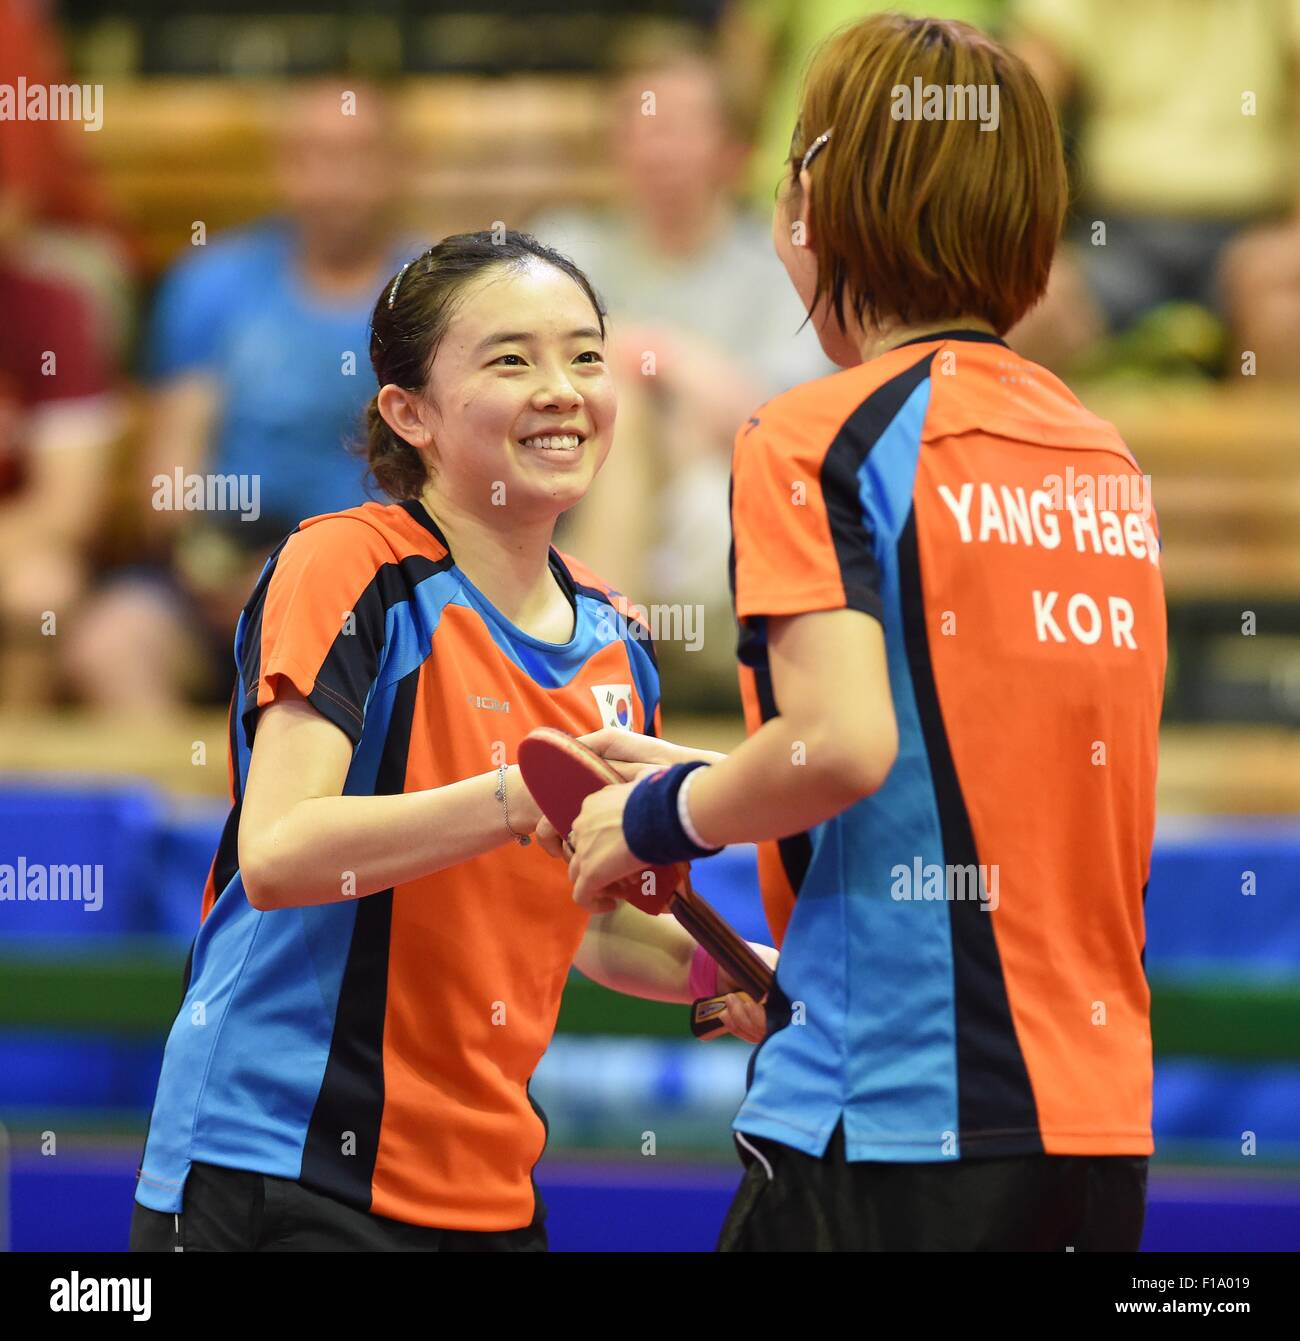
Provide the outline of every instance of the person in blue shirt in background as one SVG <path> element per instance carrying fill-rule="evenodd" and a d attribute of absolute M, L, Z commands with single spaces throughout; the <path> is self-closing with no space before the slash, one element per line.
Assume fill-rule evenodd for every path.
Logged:
<path fill-rule="evenodd" d="M 283 215 L 206 241 L 177 262 L 160 285 L 144 354 L 149 391 L 141 464 L 147 548 L 153 559 L 108 580 L 69 641 L 70 671 L 80 697 L 94 707 L 155 714 L 191 701 L 222 702 L 230 693 L 229 633 L 268 553 L 303 518 L 365 502 L 364 469 L 350 450 L 367 396 L 368 319 L 376 286 L 418 248 L 396 236 L 398 166 L 389 110 L 379 90 L 340 80 L 319 80 L 292 90 L 279 114 L 278 175 Z"/>

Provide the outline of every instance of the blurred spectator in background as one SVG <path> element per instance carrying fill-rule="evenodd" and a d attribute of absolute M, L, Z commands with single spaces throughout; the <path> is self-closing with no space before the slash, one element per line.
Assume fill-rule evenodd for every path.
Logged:
<path fill-rule="evenodd" d="M 10 207 L 10 190 L 0 162 L 0 701 L 5 706 L 27 706 L 49 700 L 56 686 L 56 655 L 68 642 L 87 579 L 86 547 L 102 518 L 109 459 L 120 421 L 107 354 L 100 340 L 91 305 L 78 289 L 32 273 L 26 266 L 26 215 Z"/>
<path fill-rule="evenodd" d="M 722 68 L 702 40 L 670 29 L 635 34 L 618 60 L 612 99 L 611 149 L 620 181 L 621 203 L 609 214 L 547 213 L 532 222 L 539 238 L 569 255 L 591 275 L 610 311 L 612 356 L 621 394 L 615 449 L 582 505 L 569 517 L 561 543 L 639 602 L 704 607 L 704 627 L 659 628 L 664 674 L 676 706 L 729 706 L 735 697 L 734 638 L 727 587 L 728 493 L 731 448 L 737 429 L 763 400 L 801 381 L 831 370 L 775 257 L 768 220 L 740 212 L 734 196 L 747 156 Z"/>
<path fill-rule="evenodd" d="M 153 711 L 228 698 L 233 677 L 230 647 L 239 612 L 271 548 L 303 518 L 364 502 L 363 473 L 346 445 L 359 431 L 361 409 L 373 391 L 368 361 L 368 318 L 374 292 L 415 248 L 398 246 L 394 233 L 399 162 L 386 98 L 376 89 L 323 79 L 287 93 L 281 118 L 278 170 L 286 216 L 199 245 L 164 278 L 154 311 L 146 357 L 151 384 L 142 458 L 150 542 L 164 563 L 124 573 L 106 587 L 82 624 L 73 651 L 73 672 L 83 699 L 103 709 Z M 227 479 L 233 486 L 205 493 L 209 510 L 188 512 L 171 481 Z"/>
<path fill-rule="evenodd" d="M 1071 245 L 1060 252 L 1048 297 L 1011 338 L 1030 357 L 1061 369 L 1106 335 L 1129 336 L 1114 352 L 1158 369 L 1193 365 L 1239 373 L 1241 350 L 1254 351 L 1259 378 L 1300 378 L 1300 146 L 1295 133 L 1300 117 L 1300 0 L 1012 0 L 1010 37 L 1049 94 L 1076 116 L 1079 204 Z"/>
<path fill-rule="evenodd" d="M 934 0 L 930 3 L 866 3 L 862 0 L 728 0 L 721 17 L 720 36 L 723 61 L 737 79 L 737 93 L 757 140 L 748 175 L 748 189 L 756 203 L 769 210 L 787 162 L 798 105 L 798 92 L 810 54 L 834 31 L 875 11 L 891 10 L 912 16 L 959 20 L 996 35 L 1009 0 Z"/>
<path fill-rule="evenodd" d="M 0 130 L 0 174 L 7 184 L 4 210 L 23 222 L 0 225 L 8 233 L 10 254 L 29 274 L 54 280 L 63 290 L 80 290 L 101 342 L 116 360 L 124 354 L 133 318 L 133 263 L 121 228 L 98 173 L 89 163 L 82 137 L 102 132 L 105 117 L 104 98 L 96 95 L 94 118 L 87 115 L 82 124 L 43 119 L 7 119 Z M 45 88 L 66 83 L 69 77 L 57 37 L 42 5 L 29 0 L 0 0 L 0 86 Z"/>

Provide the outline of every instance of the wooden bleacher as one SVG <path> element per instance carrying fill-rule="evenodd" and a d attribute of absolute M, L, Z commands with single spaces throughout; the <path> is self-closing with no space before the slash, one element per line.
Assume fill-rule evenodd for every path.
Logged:
<path fill-rule="evenodd" d="M 1163 542 L 1162 566 L 1169 600 L 1262 599 L 1300 600 L 1300 389 L 1281 390 L 1240 380 L 1240 385 L 1185 384 L 1082 388 L 1080 395 L 1090 409 L 1117 424 L 1144 473 L 1152 477 L 1153 496 Z"/>
<path fill-rule="evenodd" d="M 516 227 L 543 206 L 593 204 L 608 199 L 614 182 L 604 154 L 605 101 L 595 78 L 512 77 L 507 90 L 500 79 L 462 78 L 410 81 L 393 91 L 410 199 L 405 222 L 416 235 L 434 237 L 462 229 L 486 227 L 499 218 Z M 163 78 L 109 85 L 103 130 L 85 138 L 84 149 L 103 176 L 129 227 L 140 240 L 148 268 L 156 274 L 190 242 L 192 222 L 203 219 L 210 234 L 254 220 L 276 208 L 273 157 L 276 118 L 284 91 L 273 83 Z"/>

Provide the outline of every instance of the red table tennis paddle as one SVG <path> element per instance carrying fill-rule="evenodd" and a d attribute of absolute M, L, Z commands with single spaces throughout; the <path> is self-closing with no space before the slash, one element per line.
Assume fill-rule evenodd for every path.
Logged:
<path fill-rule="evenodd" d="M 637 877 L 639 890 L 627 900 L 649 914 L 671 912 L 697 943 L 703 946 L 729 976 L 757 1002 L 761 1002 L 772 985 L 772 970 L 716 911 L 691 888 L 688 864 L 652 867 Z M 526 785 L 548 820 L 562 836 L 569 834 L 587 796 L 605 786 L 625 781 L 606 760 L 577 739 L 555 728 L 542 727 L 534 729 L 519 745 L 518 763 Z M 700 1038 L 709 1038 L 721 1030 L 718 1018 L 725 1007 L 725 996 L 699 1000 L 692 1006 L 692 1031 Z"/>
<path fill-rule="evenodd" d="M 519 745 L 518 762 L 525 784 L 550 822 L 563 838 L 570 832 L 587 796 L 607 785 L 617 785 L 626 781 L 605 759 L 580 741 L 557 728 L 543 727 L 531 731 Z M 686 868 L 669 865 L 649 868 L 637 876 L 638 892 L 627 899 L 643 911 L 655 915 L 669 911 L 670 898 Z"/>

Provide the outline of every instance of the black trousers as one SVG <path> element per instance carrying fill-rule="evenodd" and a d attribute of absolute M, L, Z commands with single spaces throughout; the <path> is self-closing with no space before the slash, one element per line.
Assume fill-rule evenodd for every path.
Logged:
<path fill-rule="evenodd" d="M 718 1251 L 955 1251 L 1136 1252 L 1144 1224 L 1148 1159 L 1143 1156 L 1063 1156 L 1039 1154 L 935 1163 L 847 1162 L 842 1125 L 820 1160 L 765 1138 L 745 1136 L 757 1156 L 740 1146 L 747 1168 L 721 1231 Z"/>
<path fill-rule="evenodd" d="M 130 1242 L 131 1252 L 212 1251 L 300 1252 L 305 1251 L 541 1252 L 547 1251 L 547 1235 L 541 1220 L 526 1228 L 497 1232 L 445 1230 L 414 1225 L 366 1213 L 304 1187 L 296 1181 L 195 1162 L 184 1188 L 183 1210 L 178 1216 L 134 1205 Z"/>

